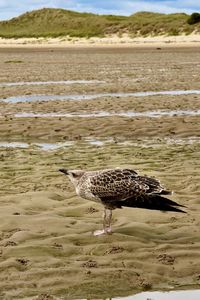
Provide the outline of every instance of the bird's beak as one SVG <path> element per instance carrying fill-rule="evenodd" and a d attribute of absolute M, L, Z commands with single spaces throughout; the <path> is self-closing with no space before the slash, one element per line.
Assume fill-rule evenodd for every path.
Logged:
<path fill-rule="evenodd" d="M 64 169 L 60 169 L 58 170 L 66 175 L 69 175 L 68 170 Z"/>

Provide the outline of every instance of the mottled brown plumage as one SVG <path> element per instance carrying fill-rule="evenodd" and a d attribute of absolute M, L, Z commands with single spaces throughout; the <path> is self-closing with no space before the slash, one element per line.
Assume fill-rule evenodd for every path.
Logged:
<path fill-rule="evenodd" d="M 163 196 L 171 193 L 163 187 L 158 180 L 150 177 L 138 175 L 134 170 L 128 169 L 109 169 L 97 171 L 67 170 L 61 168 L 60 171 L 68 175 L 75 187 L 77 194 L 83 198 L 101 203 L 105 206 L 104 227 L 102 233 L 107 233 L 111 231 L 110 221 L 111 223 L 112 210 L 116 208 L 122 208 L 123 206 L 130 207 L 136 207 L 157 210 L 168 211 L 183 212 L 176 206 L 182 206 L 175 202 L 164 197 Z"/>

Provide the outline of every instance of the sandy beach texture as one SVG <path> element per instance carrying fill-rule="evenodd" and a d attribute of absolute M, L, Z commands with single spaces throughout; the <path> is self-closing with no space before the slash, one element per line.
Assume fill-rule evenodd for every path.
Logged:
<path fill-rule="evenodd" d="M 0 38 L 0 47 L 40 47 L 38 48 L 53 46 L 53 47 L 84 46 L 88 46 L 92 47 L 99 46 L 107 46 L 126 47 L 142 45 L 143 46 L 175 46 L 191 46 L 195 47 L 200 45 L 200 34 L 193 33 L 188 35 L 168 36 L 167 35 L 161 36 L 136 37 L 132 37 L 127 34 L 124 34 L 120 36 L 116 35 L 109 35 L 102 38 L 96 37 L 86 38 L 70 37 L 70 36 L 54 38 L 10 38 L 8 39 L 4 38 Z"/>
<path fill-rule="evenodd" d="M 200 175 L 200 117 L 187 115 L 162 116 L 155 118 L 146 116 L 130 118 L 120 116 L 79 118 L 81 117 L 16 117 L 17 113 L 65 113 L 122 112 L 131 111 L 140 112 L 160 110 L 168 111 L 173 110 L 196 111 L 200 109 L 200 94 L 182 95 L 161 95 L 141 97 L 112 97 L 105 96 L 97 99 L 76 101 L 71 100 L 61 101 L 57 100 L 10 103 L 5 101 L 12 97 L 43 95 L 86 95 L 91 94 L 156 91 L 199 90 L 199 70 L 200 52 L 198 47 L 116 47 L 101 48 L 65 47 L 57 48 L 49 46 L 30 48 L 0 47 L 0 135 L 0 299 L 30 299 L 34 300 L 59 299 L 102 299 L 130 295 L 143 290 L 196 288 L 200 283 L 200 238 L 199 234 L 200 218 L 200 191 L 199 187 Z M 186 206 L 187 214 L 170 213 L 126 208 L 114 211 L 113 226 L 114 234 L 107 236 L 93 237 L 92 232 L 102 226 L 102 206 L 85 200 L 76 196 L 72 186 L 65 176 L 58 172 L 59 167 L 91 169 L 92 170 L 117 166 L 133 168 L 142 174 L 158 177 L 166 187 L 175 193 L 170 198 Z M 97 80 L 103 82 L 90 84 L 58 84 L 7 86 L 2 83 L 58 81 L 64 80 Z M 53 144 L 71 142 L 70 145 L 47 151 L 35 144 Z M 28 144 L 19 148 L 3 147 L 1 143 L 19 142 Z"/>

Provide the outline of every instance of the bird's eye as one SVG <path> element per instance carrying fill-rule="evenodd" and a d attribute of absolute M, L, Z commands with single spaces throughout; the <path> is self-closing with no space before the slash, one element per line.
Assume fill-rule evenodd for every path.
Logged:
<path fill-rule="evenodd" d="M 73 172 L 71 173 L 74 178 L 78 177 L 78 174 Z"/>

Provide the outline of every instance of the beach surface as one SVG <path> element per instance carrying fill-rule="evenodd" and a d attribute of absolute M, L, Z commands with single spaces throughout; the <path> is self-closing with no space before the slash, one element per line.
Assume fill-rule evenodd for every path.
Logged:
<path fill-rule="evenodd" d="M 100 46 L 104 47 L 108 47 L 112 46 L 117 47 L 121 47 L 156 46 L 166 46 L 170 47 L 175 45 L 177 47 L 181 47 L 185 46 L 190 47 L 200 46 L 200 34 L 196 33 L 192 33 L 188 35 L 187 34 L 170 36 L 171 35 L 150 36 L 144 37 L 140 36 L 136 37 L 132 37 L 128 34 L 116 35 L 108 35 L 104 37 L 99 37 L 83 38 L 66 36 L 62 37 L 52 38 L 43 37 L 39 38 L 0 38 L 0 47 L 35 47 L 50 47 L 48 46 L 57 47 L 79 47 L 83 46 L 92 47 Z"/>
<path fill-rule="evenodd" d="M 51 45 L 47 47 L 0 47 L 0 179 L 0 299 L 32 299 L 36 300 L 57 299 L 102 299 L 129 295 L 145 290 L 194 289 L 200 285 L 200 239 L 199 235 L 200 217 L 200 191 L 199 187 L 200 175 L 200 117 L 199 70 L 200 52 L 198 46 L 170 47 L 166 44 L 161 47 L 154 46 L 124 47 L 111 46 L 107 47 L 55 47 Z M 140 173 L 158 178 L 166 188 L 174 192 L 170 198 L 185 206 L 186 214 L 124 208 L 113 211 L 113 235 L 95 237 L 92 232 L 101 228 L 103 207 L 98 204 L 79 198 L 68 179 L 57 170 L 62 167 L 74 169 L 78 168 L 92 170 L 119 167 L 132 168 Z M 148 112 L 159 112 L 161 115 L 155 117 Z M 130 112 L 147 114 L 131 116 Z M 134 93 L 155 92 L 148 95 Z M 88 100 L 87 95 L 95 96 Z"/>

